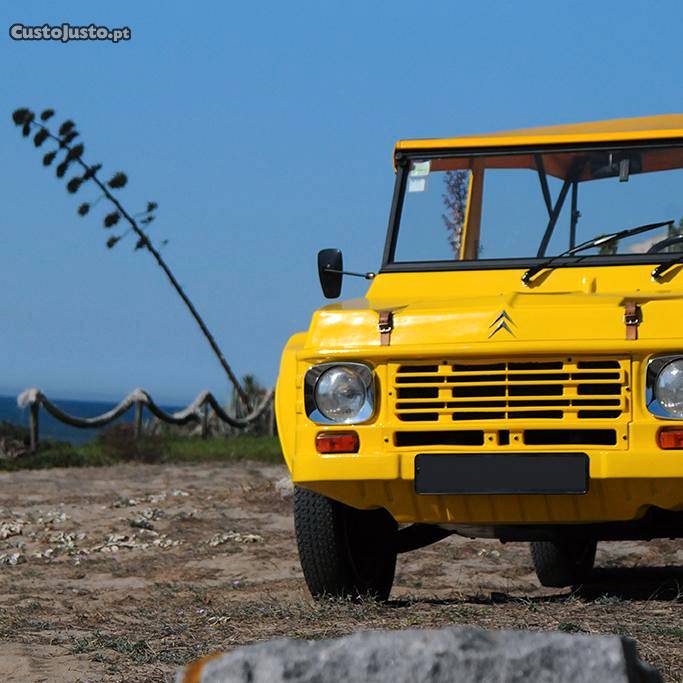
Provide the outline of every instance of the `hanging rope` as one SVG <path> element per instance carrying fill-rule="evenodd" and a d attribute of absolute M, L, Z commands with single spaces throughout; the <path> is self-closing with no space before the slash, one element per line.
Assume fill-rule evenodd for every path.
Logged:
<path fill-rule="evenodd" d="M 114 421 L 135 405 L 144 405 L 155 417 L 168 424 L 183 425 L 203 419 L 203 406 L 210 406 L 217 417 L 222 421 L 235 428 L 244 428 L 262 416 L 272 403 L 274 393 L 273 389 L 268 390 L 259 404 L 245 417 L 239 418 L 228 415 L 223 409 L 212 393 L 206 390 L 200 393 L 193 402 L 184 409 L 174 413 L 168 413 L 158 406 L 146 391 L 138 388 L 134 390 L 112 409 L 95 417 L 86 418 L 70 415 L 51 402 L 39 389 L 31 388 L 21 393 L 17 400 L 19 407 L 28 407 L 34 409 L 41 406 L 56 419 L 65 424 L 78 428 L 95 428 L 104 426 Z"/>

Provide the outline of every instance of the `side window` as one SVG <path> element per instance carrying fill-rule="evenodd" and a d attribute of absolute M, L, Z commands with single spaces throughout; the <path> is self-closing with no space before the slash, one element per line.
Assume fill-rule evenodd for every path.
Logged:
<path fill-rule="evenodd" d="M 431 172 L 420 175 L 418 170 L 417 174 L 409 173 L 401 218 L 395 257 L 395 261 L 421 261 L 454 260 L 459 258 L 461 233 L 464 222 L 470 176 L 469 171 L 445 171 Z"/>

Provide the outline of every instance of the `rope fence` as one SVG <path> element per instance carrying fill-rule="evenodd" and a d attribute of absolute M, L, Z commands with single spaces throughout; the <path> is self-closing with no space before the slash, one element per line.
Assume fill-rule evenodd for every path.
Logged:
<path fill-rule="evenodd" d="M 151 414 L 164 423 L 180 426 L 195 422 L 201 423 L 201 438 L 208 438 L 210 409 L 219 421 L 237 429 L 244 429 L 268 413 L 270 417 L 269 424 L 269 431 L 272 435 L 275 429 L 273 389 L 268 390 L 256 407 L 245 417 L 237 417 L 227 414 L 212 393 L 206 390 L 202 391 L 189 406 L 178 412 L 168 413 L 158 406 L 147 392 L 139 388 L 132 391 L 118 404 L 110 410 L 100 415 L 88 418 L 74 416 L 62 410 L 48 399 L 39 389 L 31 388 L 22 392 L 17 398 L 18 407 L 29 408 L 30 450 L 35 451 L 39 441 L 39 415 L 41 406 L 57 420 L 67 425 L 77 428 L 99 428 L 112 423 L 128 411 L 131 407 L 135 407 L 134 425 L 135 437 L 139 438 L 142 432 L 143 418 L 143 408 L 147 409 Z"/>

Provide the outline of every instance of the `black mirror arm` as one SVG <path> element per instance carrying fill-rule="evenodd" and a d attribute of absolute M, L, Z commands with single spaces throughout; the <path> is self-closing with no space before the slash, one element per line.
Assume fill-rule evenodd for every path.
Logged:
<path fill-rule="evenodd" d="M 372 272 L 360 273 L 348 271 L 333 269 L 334 268 L 325 267 L 323 271 L 327 272 L 345 275 L 359 277 L 369 280 L 373 280 L 377 273 Z"/>

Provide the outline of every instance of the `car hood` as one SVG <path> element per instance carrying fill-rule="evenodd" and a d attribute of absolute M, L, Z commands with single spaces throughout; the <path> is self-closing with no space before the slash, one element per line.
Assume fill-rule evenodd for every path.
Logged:
<path fill-rule="evenodd" d="M 498 291 L 491 291 L 491 281 L 479 273 L 479 279 L 456 277 L 456 283 L 441 276 L 464 275 L 459 273 L 402 274 L 378 277 L 365 298 L 344 301 L 327 306 L 314 313 L 305 346 L 331 350 L 381 345 L 378 324 L 380 311 L 391 311 L 393 315 L 392 346 L 481 344 L 482 350 L 494 341 L 511 343 L 624 340 L 626 335 L 625 305 L 631 302 L 638 306 L 641 321 L 638 327 L 638 338 L 642 340 L 683 338 L 683 291 L 664 287 L 635 289 L 620 281 L 610 287 L 606 280 L 601 288 L 597 278 L 580 278 L 573 289 L 559 287 L 567 281 L 566 269 L 553 288 L 540 286 L 530 290 L 515 285 L 520 282 L 508 274 L 509 290 L 498 277 Z"/>

